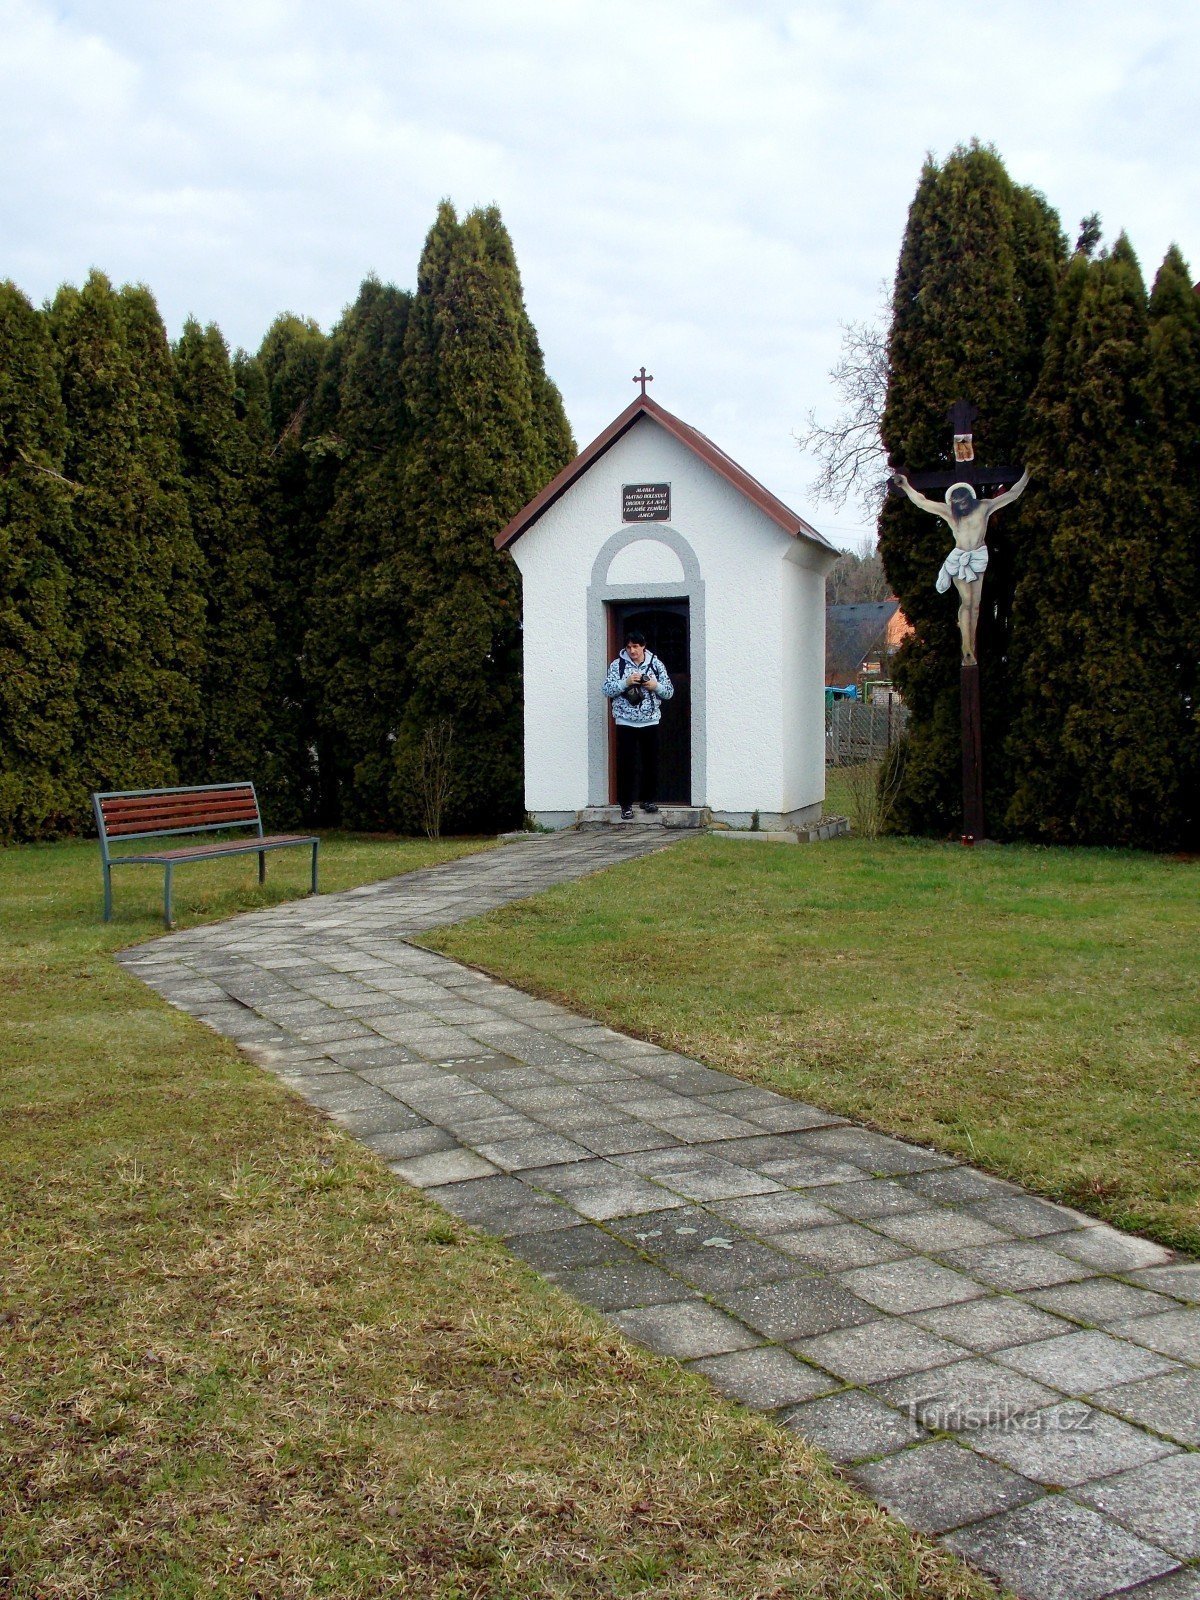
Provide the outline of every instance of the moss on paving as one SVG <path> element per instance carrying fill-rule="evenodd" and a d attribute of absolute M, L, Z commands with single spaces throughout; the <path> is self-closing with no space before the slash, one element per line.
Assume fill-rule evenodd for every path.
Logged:
<path fill-rule="evenodd" d="M 166 1005 L 110 959 L 113 949 L 158 931 L 156 874 L 125 873 L 112 926 L 100 924 L 96 847 L 77 844 L 0 851 L 0 1593 L 18 1600 L 167 1597 L 487 1597 L 628 1596 L 979 1597 L 991 1592 L 944 1552 L 907 1532 L 836 1479 L 790 1435 L 715 1398 L 699 1380 L 632 1347 L 506 1254 L 397 1181 L 368 1153 L 207 1029 Z M 339 838 L 325 846 L 324 883 L 331 888 L 392 874 L 473 847 Z M 180 925 L 262 903 L 252 860 L 211 863 L 179 875 Z M 267 899 L 300 891 L 306 863 L 272 864 Z"/>
<path fill-rule="evenodd" d="M 427 943 L 621 1027 L 833 1111 L 933 1146 L 1180 1249 L 1200 1250 L 1200 863 L 1128 852 L 998 847 L 972 850 L 912 840 L 844 841 L 799 847 L 705 837 L 434 934 Z"/>

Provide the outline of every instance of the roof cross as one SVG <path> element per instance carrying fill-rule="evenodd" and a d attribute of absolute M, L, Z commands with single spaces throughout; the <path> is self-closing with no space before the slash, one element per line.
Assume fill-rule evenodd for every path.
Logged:
<path fill-rule="evenodd" d="M 633 377 L 632 381 L 641 385 L 641 394 L 645 398 L 647 382 L 648 383 L 653 381 L 653 374 L 647 374 L 644 364 L 640 369 L 639 373 Z"/>

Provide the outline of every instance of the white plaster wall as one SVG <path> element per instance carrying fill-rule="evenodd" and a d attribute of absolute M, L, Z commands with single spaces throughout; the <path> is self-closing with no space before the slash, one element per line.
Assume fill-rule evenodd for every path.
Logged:
<path fill-rule="evenodd" d="M 821 797 L 823 785 L 823 557 L 817 552 L 814 571 L 786 559 L 798 544 L 657 423 L 644 416 L 510 549 L 523 579 L 526 807 L 535 812 L 570 811 L 607 801 L 607 795 L 588 795 L 588 700 L 602 691 L 587 675 L 587 591 L 597 553 L 610 536 L 630 527 L 621 521 L 622 484 L 668 481 L 673 491 L 670 525 L 694 550 L 705 586 L 704 642 L 708 692 L 705 770 L 691 802 L 725 812 L 783 812 Z M 822 730 L 820 769 L 815 771 L 812 730 L 819 718 Z M 702 632 L 692 617 L 693 674 Z M 652 540 L 656 524 L 644 524 L 644 536 Z"/>
<path fill-rule="evenodd" d="M 607 580 L 610 584 L 666 583 L 684 584 L 685 578 L 683 567 L 678 554 L 660 541 L 649 538 L 642 538 L 618 551 L 608 565 Z"/>

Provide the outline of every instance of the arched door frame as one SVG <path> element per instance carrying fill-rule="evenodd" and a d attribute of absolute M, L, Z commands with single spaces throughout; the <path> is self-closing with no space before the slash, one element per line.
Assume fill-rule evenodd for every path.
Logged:
<path fill-rule="evenodd" d="M 706 710 L 705 589 L 696 555 L 682 535 L 667 524 L 640 525 L 620 529 L 607 539 L 595 557 L 587 592 L 588 732 L 588 804 L 594 806 L 607 806 L 609 790 L 608 751 L 610 709 L 600 690 L 609 662 L 608 603 L 687 599 L 689 603 L 691 694 L 691 791 L 693 807 L 706 804 Z M 614 557 L 629 545 L 645 540 L 661 543 L 674 552 L 683 567 L 683 582 L 652 582 L 633 584 L 609 584 L 608 573 Z"/>

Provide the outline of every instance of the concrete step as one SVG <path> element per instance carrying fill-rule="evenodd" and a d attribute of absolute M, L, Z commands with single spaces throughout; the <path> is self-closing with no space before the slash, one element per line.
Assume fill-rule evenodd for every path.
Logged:
<path fill-rule="evenodd" d="M 619 806 L 589 806 L 579 813 L 576 825 L 580 830 L 586 830 L 611 827 L 658 826 L 669 829 L 703 829 L 709 825 L 712 816 L 708 808 L 671 805 L 663 805 L 658 813 L 648 815 L 635 806 L 633 822 L 622 822 Z"/>

